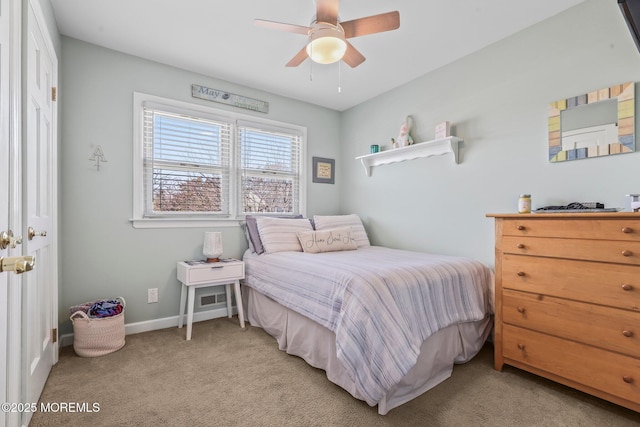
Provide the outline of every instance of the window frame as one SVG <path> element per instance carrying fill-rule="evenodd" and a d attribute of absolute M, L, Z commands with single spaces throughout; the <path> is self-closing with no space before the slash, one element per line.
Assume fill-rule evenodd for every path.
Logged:
<path fill-rule="evenodd" d="M 238 122 L 249 123 L 268 128 L 287 130 L 300 135 L 299 167 L 299 190 L 298 205 L 299 213 L 306 217 L 306 190 L 307 186 L 306 161 L 306 151 L 307 131 L 306 127 L 214 108 L 208 106 L 165 98 L 138 92 L 133 92 L 133 215 L 130 220 L 134 228 L 184 228 L 207 227 L 231 227 L 240 225 L 244 220 L 240 196 L 241 166 L 238 154 L 240 149 L 237 137 Z M 231 162 L 229 172 L 229 215 L 224 218 L 206 214 L 193 216 L 186 214 L 164 214 L 157 216 L 145 216 L 145 187 L 143 109 L 144 103 L 150 103 L 167 112 L 194 116 L 213 117 L 226 120 L 231 124 Z M 274 216 L 283 215 L 274 212 Z"/>

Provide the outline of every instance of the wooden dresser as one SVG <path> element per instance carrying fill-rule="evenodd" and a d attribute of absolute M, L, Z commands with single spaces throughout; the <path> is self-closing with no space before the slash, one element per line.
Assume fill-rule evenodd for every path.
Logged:
<path fill-rule="evenodd" d="M 640 213 L 529 214 L 488 214 L 495 219 L 496 240 L 495 255 L 496 284 L 495 309 L 495 369 L 500 371 L 506 363 L 640 412 Z"/>

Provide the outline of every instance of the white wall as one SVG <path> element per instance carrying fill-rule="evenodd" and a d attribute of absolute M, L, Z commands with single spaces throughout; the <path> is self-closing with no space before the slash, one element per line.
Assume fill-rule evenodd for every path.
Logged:
<path fill-rule="evenodd" d="M 561 14 L 399 88 L 353 108 L 342 114 L 341 140 L 346 142 L 341 155 L 341 175 L 347 183 L 342 194 L 342 212 L 360 214 L 374 244 L 421 251 L 465 255 L 493 265 L 494 225 L 485 213 L 516 212 L 519 193 L 531 193 L 534 207 L 578 201 L 602 201 L 609 207 L 630 207 L 625 194 L 640 192 L 640 152 L 552 164 L 548 161 L 547 106 L 550 102 L 620 83 L 640 80 L 640 57 L 615 1 L 589 0 Z M 369 144 L 388 144 L 389 138 L 397 136 L 401 122 L 408 113 L 415 119 L 414 140 L 419 141 L 433 140 L 435 124 L 448 120 L 455 126 L 454 135 L 464 139 L 460 152 L 460 165 L 455 165 L 451 155 L 416 160 L 376 167 L 369 179 L 354 157 L 368 153 Z"/>
<path fill-rule="evenodd" d="M 61 244 L 60 317 L 61 333 L 69 332 L 68 309 L 71 305 L 98 298 L 122 296 L 127 300 L 126 323 L 164 318 L 177 315 L 180 290 L 176 275 L 176 261 L 202 257 L 203 228 L 174 229 L 134 229 L 129 221 L 132 216 L 133 91 L 137 91 L 178 100 L 231 110 L 307 127 L 307 169 L 311 175 L 311 156 L 335 158 L 339 155 L 339 114 L 334 111 L 218 80 L 113 51 L 62 36 L 62 60 L 60 101 L 61 129 L 61 219 L 60 240 Z M 270 107 L 267 115 L 191 98 L 191 87 L 193 83 L 267 101 Z M 307 214 L 337 212 L 340 185 L 316 184 L 309 182 L 307 189 Z M 225 256 L 240 257 L 246 248 L 244 235 L 240 227 L 218 229 L 223 233 Z M 89 158 L 97 145 L 101 146 L 107 161 L 98 172 Z M 159 304 L 147 304 L 147 288 L 159 288 Z M 338 173 L 337 182 L 343 182 Z"/>

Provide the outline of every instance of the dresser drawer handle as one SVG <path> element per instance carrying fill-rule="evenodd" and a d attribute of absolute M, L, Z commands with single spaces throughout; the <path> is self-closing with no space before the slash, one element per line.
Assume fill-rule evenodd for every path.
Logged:
<path fill-rule="evenodd" d="M 630 384 L 634 382 L 633 378 L 629 376 L 623 376 L 623 378 L 622 378 L 624 382 Z"/>
<path fill-rule="evenodd" d="M 520 313 L 525 313 L 525 308 L 523 307 L 517 307 L 517 311 Z"/>
<path fill-rule="evenodd" d="M 629 284 L 624 284 L 621 286 L 624 291 L 631 291 L 633 288 L 633 286 Z"/>
<path fill-rule="evenodd" d="M 621 253 L 623 256 L 628 257 L 632 256 L 634 254 L 631 251 L 627 250 L 623 250 Z"/>
<path fill-rule="evenodd" d="M 517 229 L 521 231 L 526 229 L 526 227 L 522 225 L 519 225 L 518 224 Z"/>
<path fill-rule="evenodd" d="M 224 265 L 215 265 L 217 266 L 212 266 L 211 269 L 217 269 L 224 268 Z"/>
<path fill-rule="evenodd" d="M 525 349 L 525 345 L 520 343 L 518 344 L 517 345 L 518 349 L 523 350 Z"/>
<path fill-rule="evenodd" d="M 633 229 L 629 227 L 623 227 L 621 231 L 626 234 L 629 234 L 633 232 Z"/>
<path fill-rule="evenodd" d="M 517 248 L 522 249 L 526 248 L 525 247 L 525 245 L 521 243 L 520 242 L 517 246 Z"/>
<path fill-rule="evenodd" d="M 520 272 L 517 272 L 517 275 L 521 277 L 523 277 L 527 274 L 526 273 L 522 271 L 518 271 Z"/>
<path fill-rule="evenodd" d="M 625 337 L 631 337 L 633 336 L 633 332 L 628 330 L 623 330 L 622 333 Z"/>

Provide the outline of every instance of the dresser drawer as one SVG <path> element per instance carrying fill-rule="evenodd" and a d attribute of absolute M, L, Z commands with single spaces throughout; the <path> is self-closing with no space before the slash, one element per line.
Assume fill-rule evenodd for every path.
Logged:
<path fill-rule="evenodd" d="M 539 219 L 511 219 L 503 222 L 503 235 L 538 237 L 552 237 L 584 239 L 640 241 L 640 219 L 558 219 L 543 218 Z"/>
<path fill-rule="evenodd" d="M 231 281 L 244 278 L 244 264 L 242 263 L 229 264 L 219 263 L 215 263 L 213 266 L 206 265 L 188 269 L 186 273 L 187 277 L 186 277 L 188 284 L 193 284 L 227 280 L 231 280 Z"/>
<path fill-rule="evenodd" d="M 622 241 L 588 240 L 576 239 L 503 236 L 500 243 L 502 251 L 506 253 L 551 257 L 598 261 L 626 264 L 640 265 L 640 242 Z"/>
<path fill-rule="evenodd" d="M 529 292 L 548 295 L 631 310 L 640 311 L 640 267 L 636 266 L 611 264 L 594 262 L 547 258 L 505 254 L 502 258 L 501 269 L 502 287 Z"/>
<path fill-rule="evenodd" d="M 636 403 L 640 403 L 640 360 L 632 357 L 615 353 L 510 325 L 503 325 L 503 351 L 504 357 L 593 388 L 623 399 Z"/>
<path fill-rule="evenodd" d="M 563 299 L 509 290 L 504 290 L 502 302 L 503 306 L 502 314 L 504 323 L 511 324 L 603 348 L 636 357 L 640 357 L 640 313 L 589 304 Z"/>

